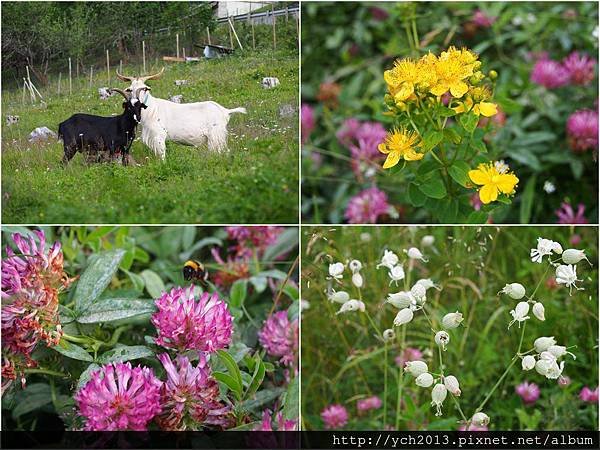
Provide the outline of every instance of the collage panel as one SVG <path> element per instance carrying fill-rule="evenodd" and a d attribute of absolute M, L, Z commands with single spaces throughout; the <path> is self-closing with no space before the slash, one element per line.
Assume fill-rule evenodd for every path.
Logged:
<path fill-rule="evenodd" d="M 249 431 L 298 430 L 299 357 L 298 227 L 252 227 L 106 227 L 62 226 L 58 227 L 2 227 L 2 237 L 7 246 L 2 255 L 2 431 L 40 432 L 37 438 L 64 437 L 62 431 L 193 431 L 226 430 Z M 119 443 L 97 434 L 84 445 L 76 440 L 61 441 L 66 448 L 119 448 L 127 442 L 132 446 L 140 445 L 135 434 Z M 26 435 L 8 434 L 13 449 L 25 444 Z M 222 445 L 224 440 L 217 432 L 212 445 Z M 156 443 L 169 443 L 167 435 L 158 435 Z"/>
<path fill-rule="evenodd" d="M 302 298 L 310 307 L 302 313 L 302 413 L 304 430 L 473 431 L 598 430 L 598 231 L 596 227 L 441 227 L 347 226 L 339 228 L 303 226 L 302 231 Z"/>
<path fill-rule="evenodd" d="M 598 222 L 598 2 L 302 2 L 302 223 L 422 223 L 508 223 L 581 224 Z"/>
<path fill-rule="evenodd" d="M 298 224 L 299 3 L 197 2 L 2 2 L 2 107 L 6 120 L 2 128 L 2 223 L 167 224 Z"/>

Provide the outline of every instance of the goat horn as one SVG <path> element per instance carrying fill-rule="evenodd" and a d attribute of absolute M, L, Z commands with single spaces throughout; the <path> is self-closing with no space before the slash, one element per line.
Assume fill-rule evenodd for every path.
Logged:
<path fill-rule="evenodd" d="M 163 67 L 160 72 L 152 75 L 143 77 L 139 77 L 140 81 L 144 82 L 148 80 L 151 80 L 160 78 L 164 72 L 164 67 Z"/>
<path fill-rule="evenodd" d="M 119 73 L 118 69 L 117 68 L 116 73 L 117 77 L 123 81 L 131 81 L 135 78 L 133 77 L 125 76 Z"/>
<path fill-rule="evenodd" d="M 126 100 L 129 100 L 129 96 L 122 90 L 117 88 L 113 88 L 109 89 L 112 92 L 117 92 L 121 94 Z"/>

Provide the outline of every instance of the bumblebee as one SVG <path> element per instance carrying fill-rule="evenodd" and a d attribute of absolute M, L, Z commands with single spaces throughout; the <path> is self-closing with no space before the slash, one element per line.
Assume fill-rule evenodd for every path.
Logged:
<path fill-rule="evenodd" d="M 202 263 L 196 260 L 191 259 L 186 261 L 182 270 L 184 279 L 187 281 L 195 281 L 199 282 L 205 289 L 208 285 L 207 281 L 208 279 L 208 273 Z"/>

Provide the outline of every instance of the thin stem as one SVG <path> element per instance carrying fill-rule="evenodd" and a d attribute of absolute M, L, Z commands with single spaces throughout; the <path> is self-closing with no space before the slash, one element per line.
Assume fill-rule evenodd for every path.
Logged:
<path fill-rule="evenodd" d="M 461 408 L 459 403 L 455 396 L 451 394 L 451 396 L 454 402 L 456 407 L 464 421 L 467 422 L 468 422 L 468 420 L 465 415 Z"/>
<path fill-rule="evenodd" d="M 388 383 L 388 345 L 387 340 L 384 344 L 384 388 L 383 411 L 383 419 L 384 429 L 387 422 L 387 405 Z"/>
<path fill-rule="evenodd" d="M 87 338 L 82 338 L 74 336 L 69 335 L 65 333 L 63 333 L 63 338 L 68 341 L 73 342 L 85 344 L 89 344 L 90 342 L 91 341 Z"/>
<path fill-rule="evenodd" d="M 55 371 L 49 369 L 37 368 L 33 368 L 31 369 L 25 369 L 24 372 L 30 374 L 37 374 L 35 373 L 49 375 L 63 378 L 67 378 L 71 377 L 67 374 L 61 372 Z"/>
<path fill-rule="evenodd" d="M 365 310 L 365 314 L 367 317 L 371 325 L 375 330 L 378 336 L 382 336 L 382 333 L 374 322 L 367 310 Z"/>
<path fill-rule="evenodd" d="M 403 386 L 403 367 L 398 367 L 397 390 L 396 415 L 395 425 L 395 429 L 398 430 L 399 428 L 401 412 L 401 402 Z M 404 351 L 406 331 L 406 327 L 403 327 L 400 336 L 400 344 L 399 348 L 400 352 Z"/>

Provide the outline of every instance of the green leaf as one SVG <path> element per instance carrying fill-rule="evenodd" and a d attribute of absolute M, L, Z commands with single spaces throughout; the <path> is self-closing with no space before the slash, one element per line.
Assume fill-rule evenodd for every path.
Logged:
<path fill-rule="evenodd" d="M 105 364 L 115 362 L 123 362 L 148 357 L 154 357 L 154 352 L 150 348 L 140 345 L 134 346 L 123 346 L 117 347 L 104 353 L 98 358 L 98 362 Z"/>
<path fill-rule="evenodd" d="M 473 133 L 477 125 L 479 120 L 479 116 L 478 116 L 472 112 L 468 112 L 459 116 L 459 121 L 462 127 L 469 133 Z"/>
<path fill-rule="evenodd" d="M 246 298 L 247 294 L 247 286 L 248 280 L 244 279 L 240 279 L 235 281 L 232 286 L 230 292 L 230 299 L 229 304 L 239 309 L 243 304 Z"/>
<path fill-rule="evenodd" d="M 140 273 L 140 275 L 144 281 L 146 289 L 152 298 L 159 298 L 166 289 L 164 283 L 158 274 L 152 270 L 146 269 Z"/>
<path fill-rule="evenodd" d="M 284 392 L 285 392 L 284 388 L 276 387 L 277 388 L 264 389 L 260 390 L 255 394 L 254 398 L 246 400 L 240 404 L 242 408 L 247 411 L 253 411 L 263 407 L 263 405 L 267 404 L 271 402 L 277 398 Z"/>
<path fill-rule="evenodd" d="M 139 275 L 131 272 L 127 270 L 123 270 L 129 277 L 132 283 L 135 290 L 141 292 L 144 290 L 145 284 L 144 279 Z"/>
<path fill-rule="evenodd" d="M 294 286 L 287 282 L 283 289 L 283 293 L 287 296 L 292 300 L 294 301 L 298 301 L 299 299 L 299 291 L 298 287 Z"/>
<path fill-rule="evenodd" d="M 482 211 L 472 211 L 467 218 L 467 223 L 470 224 L 482 224 L 486 222 L 488 218 L 488 214 Z"/>
<path fill-rule="evenodd" d="M 578 159 L 571 159 L 570 164 L 571 170 L 573 174 L 573 176 L 576 180 L 580 179 L 583 173 L 584 169 L 584 165 L 582 161 Z"/>
<path fill-rule="evenodd" d="M 409 203 L 416 207 L 420 207 L 424 205 L 427 198 L 419 189 L 417 185 L 411 182 L 408 187 L 408 191 L 407 191 Z"/>
<path fill-rule="evenodd" d="M 257 293 L 261 293 L 266 289 L 267 285 L 267 278 L 264 277 L 254 276 L 249 279 L 250 283 L 251 282 L 255 289 Z"/>
<path fill-rule="evenodd" d="M 276 279 L 281 280 L 285 280 L 287 277 L 287 273 L 280 270 L 274 269 L 271 270 L 263 271 L 256 274 L 255 276 L 259 276 Z"/>
<path fill-rule="evenodd" d="M 93 358 L 85 349 L 62 338 L 58 345 L 51 347 L 56 351 L 70 358 L 82 361 L 92 362 Z"/>
<path fill-rule="evenodd" d="M 148 299 L 113 298 L 111 299 L 103 299 L 93 304 L 83 313 L 76 319 L 80 323 L 98 323 L 109 322 L 154 312 L 156 309 L 153 301 Z"/>
<path fill-rule="evenodd" d="M 520 211 L 520 223 L 526 224 L 530 222 L 534 198 L 536 181 L 536 176 L 534 175 L 528 179 L 524 190 L 521 196 Z"/>
<path fill-rule="evenodd" d="M 442 131 L 430 131 L 425 134 L 423 138 L 422 151 L 425 152 L 429 151 L 437 146 L 443 139 L 444 135 Z"/>
<path fill-rule="evenodd" d="M 298 228 L 294 227 L 288 228 L 280 234 L 276 242 L 267 248 L 263 254 L 262 261 L 270 262 L 276 260 L 280 256 L 290 251 L 298 245 Z"/>
<path fill-rule="evenodd" d="M 121 248 L 116 250 L 99 253 L 90 258 L 88 266 L 83 273 L 77 284 L 74 296 L 75 306 L 75 310 L 79 313 L 84 311 L 99 297 L 110 282 L 113 276 L 116 272 L 125 253 Z"/>
<path fill-rule="evenodd" d="M 452 128 L 447 128 L 445 129 L 444 130 L 444 136 L 448 139 L 455 144 L 458 144 L 462 142 L 462 138 L 459 133 L 458 133 Z"/>
<path fill-rule="evenodd" d="M 444 198 L 447 194 L 447 192 L 443 181 L 440 176 L 439 178 L 432 178 L 427 181 L 419 186 L 419 189 L 422 193 L 431 198 L 440 199 Z"/>
<path fill-rule="evenodd" d="M 449 167 L 448 171 L 451 177 L 459 184 L 464 187 L 467 187 L 469 180 L 468 174 L 470 167 L 466 162 L 462 161 L 456 161 Z"/>
<path fill-rule="evenodd" d="M 487 148 L 483 140 L 477 139 L 472 139 L 469 144 L 471 148 L 475 150 L 480 153 L 487 153 Z"/>
<path fill-rule="evenodd" d="M 223 350 L 219 350 L 217 353 L 221 361 L 225 366 L 230 376 L 234 379 L 236 383 L 239 387 L 237 390 L 233 390 L 238 400 L 241 400 L 242 394 L 242 388 L 243 386 L 241 373 L 235 361 L 230 354 Z"/>
<path fill-rule="evenodd" d="M 33 411 L 51 402 L 52 401 L 50 385 L 43 383 L 34 383 L 28 385 L 25 390 L 19 392 L 15 401 L 16 405 L 12 411 L 12 416 L 15 420 L 23 415 Z"/>
<path fill-rule="evenodd" d="M 285 402 L 283 408 L 283 413 L 284 419 L 292 420 L 298 418 L 299 414 L 299 384 L 298 377 L 295 377 L 289 384 L 285 396 Z"/>
<path fill-rule="evenodd" d="M 95 363 L 92 363 L 82 372 L 77 383 L 76 391 L 78 391 L 88 382 L 91 377 L 92 373 L 97 370 L 101 368 L 99 367 L 102 367 Z"/>
<path fill-rule="evenodd" d="M 436 112 L 439 116 L 444 117 L 451 117 L 456 115 L 457 113 L 453 109 L 446 107 L 442 105 L 439 105 L 436 110 Z"/>
<path fill-rule="evenodd" d="M 436 212 L 440 223 L 451 224 L 455 223 L 458 213 L 459 205 L 457 199 L 446 199 L 441 206 Z"/>
<path fill-rule="evenodd" d="M 222 372 L 213 372 L 214 378 L 223 383 L 232 391 L 238 400 L 241 400 L 241 395 L 243 387 L 241 383 L 241 378 L 238 382 L 233 376 Z"/>
<path fill-rule="evenodd" d="M 223 244 L 222 240 L 215 237 L 208 237 L 202 239 L 194 244 L 193 246 L 184 251 L 179 254 L 180 259 L 184 261 L 188 259 L 197 251 L 208 245 L 213 245 L 222 246 Z"/>
<path fill-rule="evenodd" d="M 251 381 L 245 393 L 244 398 L 248 398 L 254 395 L 262 383 L 266 372 L 265 370 L 265 366 L 261 359 L 259 354 L 255 353 L 255 363 L 254 370 Z"/>
<path fill-rule="evenodd" d="M 504 112 L 508 114 L 512 114 L 517 113 L 523 109 L 523 106 L 517 102 L 509 98 L 496 96 L 495 100 L 500 106 Z"/>
<path fill-rule="evenodd" d="M 182 248 L 187 249 L 193 245 L 195 237 L 196 232 L 196 228 L 192 226 L 184 226 L 186 227 L 182 227 Z"/>

